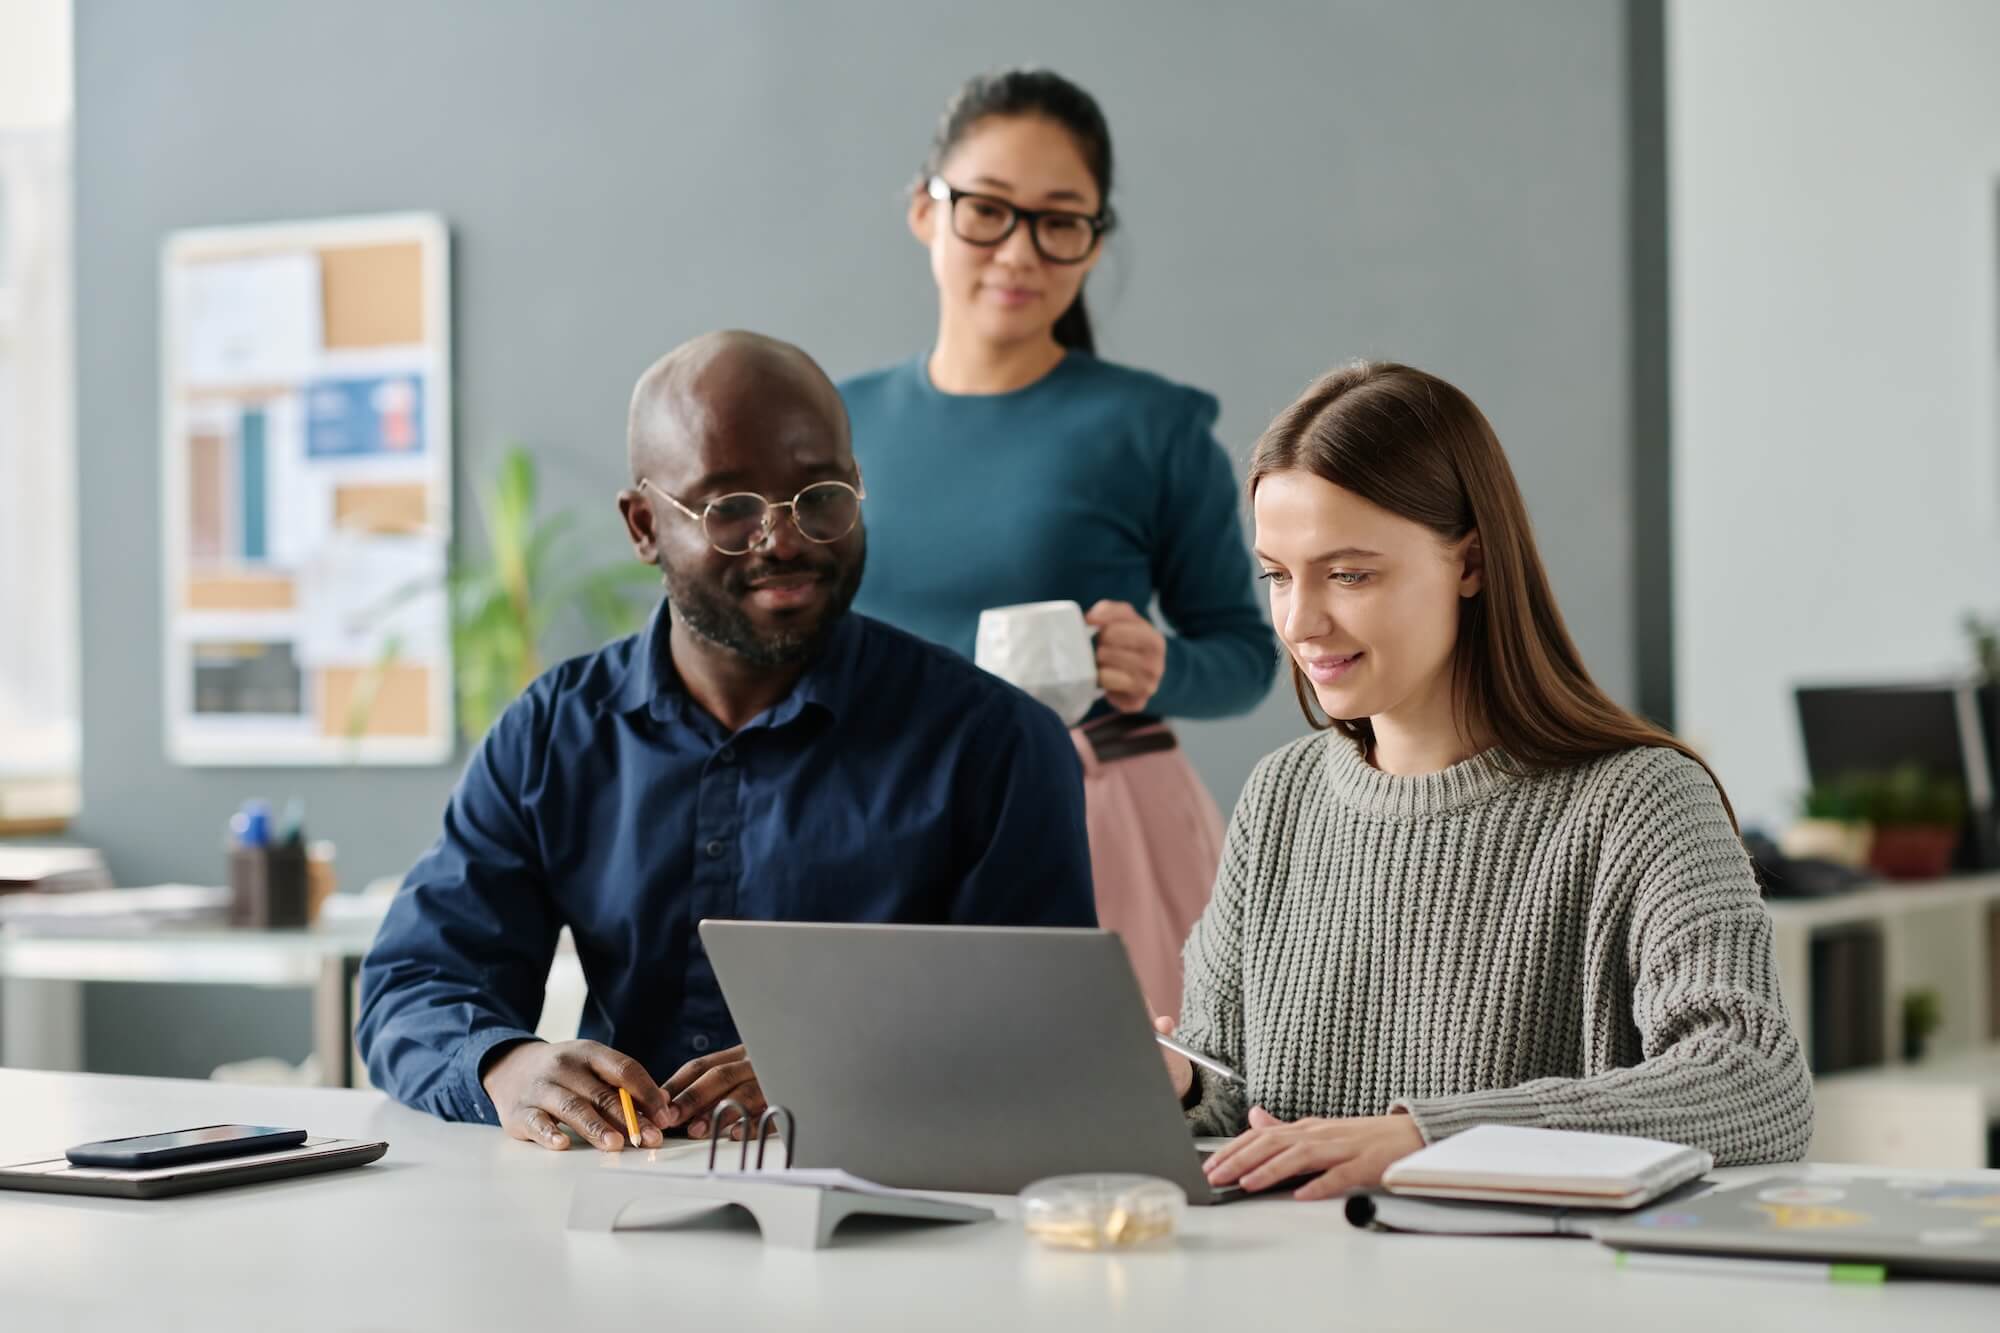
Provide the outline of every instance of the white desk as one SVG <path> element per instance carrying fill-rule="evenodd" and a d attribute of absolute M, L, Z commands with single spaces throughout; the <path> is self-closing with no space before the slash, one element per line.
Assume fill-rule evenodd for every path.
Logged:
<path fill-rule="evenodd" d="M 846 1237 L 820 1253 L 767 1250 L 752 1230 L 571 1233 L 563 1229 L 573 1181 L 607 1163 L 588 1149 L 556 1154 L 508 1140 L 496 1129 L 442 1124 L 363 1091 L 244 1088 L 192 1082 L 0 1071 L 0 1120 L 10 1161 L 51 1154 L 79 1141 L 229 1120 L 299 1126 L 318 1133 L 389 1140 L 385 1161 L 351 1172 L 174 1200 L 139 1202 L 0 1193 L 0 1286 L 7 1328 L 212 1329 L 661 1329 L 724 1333 L 769 1329 L 1271 1329 L 1503 1327 L 1597 1332 L 1729 1328 L 1992 1330 L 2000 1297 L 1994 1286 L 1909 1281 L 1863 1289 L 1774 1280 L 1618 1272 L 1604 1248 L 1571 1240 L 1470 1240 L 1366 1234 L 1346 1224 L 1339 1205 L 1267 1200 L 1190 1210 L 1175 1248 L 1123 1256 L 1042 1251 L 1008 1221 Z M 682 1146 L 662 1152 L 693 1169 L 704 1149 Z"/>

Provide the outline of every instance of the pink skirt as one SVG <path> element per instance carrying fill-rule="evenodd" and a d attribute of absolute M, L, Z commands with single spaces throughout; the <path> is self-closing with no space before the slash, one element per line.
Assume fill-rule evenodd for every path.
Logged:
<path fill-rule="evenodd" d="M 1126 947 L 1151 1014 L 1179 1018 L 1182 983 L 1182 950 L 1188 935 L 1209 900 L 1220 861 L 1224 826 L 1221 813 L 1181 747 L 1099 762 L 1089 740 L 1073 729 L 1071 735 L 1083 765 L 1088 833 L 1099 925 L 1118 933 Z"/>

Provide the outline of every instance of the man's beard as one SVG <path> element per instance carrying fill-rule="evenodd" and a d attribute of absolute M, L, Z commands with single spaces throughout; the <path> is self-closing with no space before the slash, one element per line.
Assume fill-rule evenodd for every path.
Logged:
<path fill-rule="evenodd" d="M 854 559 L 843 575 L 833 562 L 798 560 L 785 562 L 763 561 L 731 569 L 719 588 L 685 579 L 663 561 L 661 565 L 672 609 L 691 633 L 733 653 L 755 666 L 784 667 L 809 660 L 818 654 L 842 616 L 847 613 L 861 583 L 866 554 L 865 537 L 858 540 Z M 783 575 L 807 573 L 838 580 L 818 617 L 766 632 L 754 626 L 740 604 L 755 581 Z"/>

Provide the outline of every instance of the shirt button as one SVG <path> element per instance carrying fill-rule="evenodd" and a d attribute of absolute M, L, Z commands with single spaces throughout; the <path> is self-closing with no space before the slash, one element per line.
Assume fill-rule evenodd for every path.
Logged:
<path fill-rule="evenodd" d="M 691 1048 L 698 1053 L 706 1052 L 710 1045 L 710 1040 L 706 1035 L 698 1034 L 691 1039 Z"/>
<path fill-rule="evenodd" d="M 735 752 L 732 746 L 724 746 L 717 752 L 716 756 L 719 761 L 724 764 L 728 764 L 733 762 L 735 758 Z"/>
<path fill-rule="evenodd" d="M 706 845 L 704 849 L 706 855 L 711 859 L 720 859 L 723 855 L 725 850 L 724 845 L 720 840 L 711 840 Z"/>

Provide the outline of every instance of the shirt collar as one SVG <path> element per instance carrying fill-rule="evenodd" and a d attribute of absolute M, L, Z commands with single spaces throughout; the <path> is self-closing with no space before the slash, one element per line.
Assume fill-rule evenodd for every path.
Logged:
<path fill-rule="evenodd" d="M 693 705 L 669 656 L 670 613 L 664 597 L 639 635 L 609 704 L 622 715 L 646 709 L 658 720 L 685 720 L 685 710 Z M 751 725 L 775 727 L 790 723 L 809 707 L 836 719 L 857 688 L 858 660 L 863 632 L 859 617 L 852 612 L 841 615 L 817 658 L 807 668 L 789 694 Z"/>

